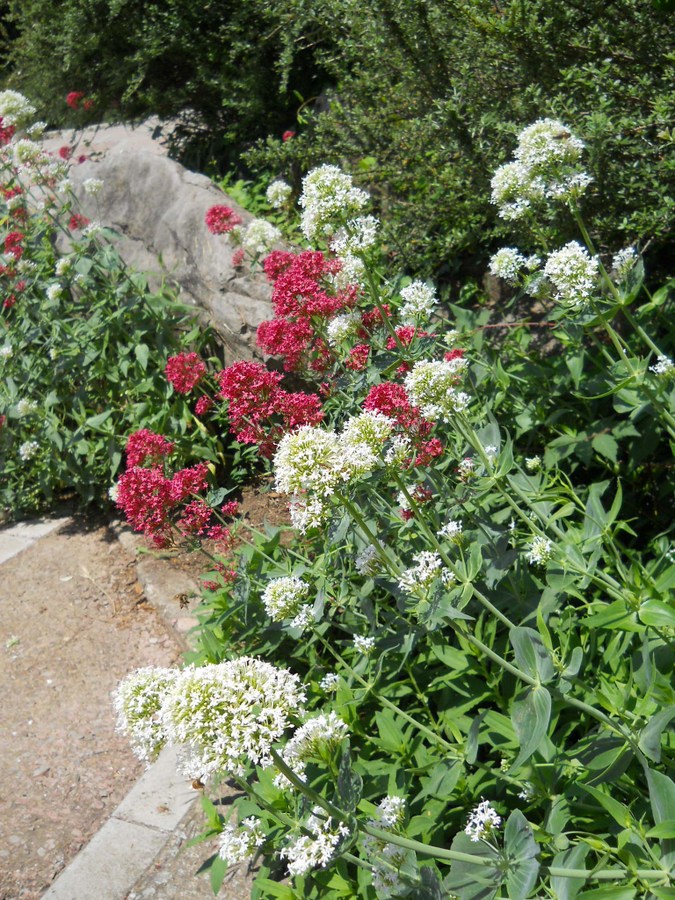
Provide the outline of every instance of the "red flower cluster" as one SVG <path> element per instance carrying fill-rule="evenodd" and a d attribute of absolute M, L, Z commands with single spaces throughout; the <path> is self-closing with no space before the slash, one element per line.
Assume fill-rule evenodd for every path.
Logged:
<path fill-rule="evenodd" d="M 413 500 L 419 505 L 429 502 L 433 498 L 433 494 L 431 490 L 422 485 L 417 485 L 411 493 Z M 406 521 L 408 521 L 414 517 L 414 512 L 410 509 L 401 509 L 401 517 Z"/>
<path fill-rule="evenodd" d="M 204 415 L 209 412 L 214 405 L 214 401 L 209 396 L 203 395 L 198 400 L 195 406 L 195 414 L 200 417 Z"/>
<path fill-rule="evenodd" d="M 230 430 L 241 443 L 258 444 L 262 455 L 270 458 L 284 433 L 307 424 L 317 425 L 323 418 L 320 399 L 316 394 L 290 393 L 279 387 L 282 375 L 269 371 L 261 363 L 242 361 L 235 363 L 216 375 L 221 389 L 218 396 L 229 401 Z"/>
<path fill-rule="evenodd" d="M 196 352 L 190 352 L 176 355 L 168 359 L 165 369 L 165 375 L 176 391 L 182 394 L 189 394 L 206 373 L 206 365 Z"/>
<path fill-rule="evenodd" d="M 451 361 L 455 359 L 464 357 L 464 350 L 459 348 L 448 351 L 444 355 L 444 361 Z"/>
<path fill-rule="evenodd" d="M 170 542 L 173 517 L 177 529 L 184 535 L 206 535 L 219 526 L 207 527 L 212 511 L 202 500 L 193 496 L 205 490 L 208 485 L 206 475 L 208 470 L 204 463 L 175 472 L 172 478 L 167 478 L 159 464 L 148 467 L 133 465 L 119 478 L 116 503 L 134 529 L 142 532 L 158 546 L 165 546 Z M 184 506 L 183 505 L 188 498 L 194 498 Z"/>
<path fill-rule="evenodd" d="M 23 256 L 24 248 L 21 242 L 24 240 L 25 236 L 22 232 L 16 231 L 7 234 L 4 240 L 4 252 L 8 255 L 13 256 L 15 260 L 19 260 Z"/>
<path fill-rule="evenodd" d="M 403 386 L 392 382 L 385 382 L 372 386 L 363 403 L 364 408 L 371 411 L 378 411 L 393 419 L 414 438 L 427 436 L 433 426 L 432 423 L 423 419 L 418 408 L 412 405 Z"/>
<path fill-rule="evenodd" d="M 70 218 L 68 228 L 73 231 L 79 230 L 84 228 L 90 224 L 90 220 L 85 216 L 81 214 L 75 213 Z"/>
<path fill-rule="evenodd" d="M 423 330 L 419 330 L 414 326 L 402 326 L 395 329 L 396 336 L 401 344 L 405 347 L 409 346 L 415 338 L 419 338 L 429 336 L 429 333 Z M 387 341 L 387 349 L 392 350 L 397 349 L 397 344 L 394 337 L 390 336 Z"/>
<path fill-rule="evenodd" d="M 173 451 L 174 444 L 162 436 L 147 429 L 142 429 L 129 435 L 126 447 L 127 465 L 131 467 L 140 466 L 148 462 L 154 465 L 160 462 Z"/>
<path fill-rule="evenodd" d="M 341 264 L 338 260 L 328 258 L 318 251 L 305 251 L 298 254 L 282 251 L 273 251 L 264 261 L 264 269 L 268 279 L 274 283 L 272 298 L 276 318 L 260 324 L 257 333 L 257 343 L 265 353 L 283 358 L 285 371 L 297 371 L 307 367 L 321 373 L 329 367 L 332 358 L 330 350 L 314 329 L 317 322 L 331 318 L 339 311 L 353 307 L 357 299 L 358 288 L 351 287 L 331 294 L 321 285 L 321 280 L 339 271 Z"/>
<path fill-rule="evenodd" d="M 287 130 L 283 132 L 282 137 L 282 142 L 286 142 L 296 136 L 296 132 L 292 130 Z"/>
<path fill-rule="evenodd" d="M 370 345 L 366 343 L 356 345 L 352 348 L 345 363 L 346 368 L 356 371 L 364 370 L 367 365 L 370 349 Z"/>
<path fill-rule="evenodd" d="M 4 126 L 4 122 L 3 117 L 0 116 L 0 146 L 4 146 L 10 142 L 14 135 L 16 131 L 15 126 L 11 125 Z"/>
<path fill-rule="evenodd" d="M 84 92 L 78 91 L 70 91 L 66 96 L 66 104 L 72 109 L 78 109 L 79 107 L 80 100 L 82 100 L 85 96 Z"/>
<path fill-rule="evenodd" d="M 207 210 L 205 217 L 205 223 L 208 229 L 212 234 L 217 235 L 224 234 L 232 231 L 234 227 L 242 223 L 242 219 L 229 207 L 222 205 L 215 205 Z"/>
<path fill-rule="evenodd" d="M 58 150 L 58 155 L 61 159 L 66 161 L 70 159 L 73 153 L 73 148 L 68 145 L 62 145 Z"/>

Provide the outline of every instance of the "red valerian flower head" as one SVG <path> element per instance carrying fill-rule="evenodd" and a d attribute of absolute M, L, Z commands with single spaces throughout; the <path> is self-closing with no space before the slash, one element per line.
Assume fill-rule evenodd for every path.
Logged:
<path fill-rule="evenodd" d="M 6 415 L 0 415 L 0 430 L 5 426 L 7 419 Z"/>
<path fill-rule="evenodd" d="M 208 486 L 207 476 L 208 468 L 207 463 L 202 463 L 177 471 L 173 476 L 170 483 L 170 493 L 172 500 L 176 505 L 191 496 L 205 490 Z"/>
<path fill-rule="evenodd" d="M 127 463 L 130 468 L 143 465 L 148 462 L 155 466 L 159 463 L 173 451 L 174 444 L 162 436 L 147 429 L 140 429 L 129 436 L 126 447 Z"/>
<path fill-rule="evenodd" d="M 367 343 L 355 345 L 351 350 L 349 356 L 345 363 L 346 368 L 356 371 L 361 371 L 366 367 L 370 350 L 370 347 Z"/>
<path fill-rule="evenodd" d="M 70 159 L 73 153 L 73 148 L 68 145 L 62 145 L 58 150 L 58 155 L 61 159 L 66 161 Z"/>
<path fill-rule="evenodd" d="M 21 244 L 25 237 L 24 233 L 18 231 L 10 232 L 5 236 L 4 243 L 4 250 L 7 255 L 11 255 L 17 260 L 21 258 L 24 252 L 24 248 Z"/>
<path fill-rule="evenodd" d="M 16 130 L 15 126 L 11 125 L 4 126 L 4 122 L 3 117 L 0 116 L 0 146 L 4 146 L 10 142 L 15 134 Z"/>
<path fill-rule="evenodd" d="M 9 294 L 2 304 L 5 309 L 11 309 L 15 304 L 17 299 L 15 294 Z"/>
<path fill-rule="evenodd" d="M 274 282 L 291 266 L 295 258 L 295 254 L 289 251 L 277 250 L 273 250 L 265 259 L 263 263 L 263 269 L 269 281 Z"/>
<path fill-rule="evenodd" d="M 457 348 L 444 353 L 444 361 L 451 361 L 455 359 L 464 357 L 464 349 Z"/>
<path fill-rule="evenodd" d="M 229 207 L 222 205 L 215 205 L 207 210 L 205 217 L 205 223 L 209 231 L 215 235 L 224 234 L 232 231 L 234 227 L 242 223 L 242 219 Z"/>
<path fill-rule="evenodd" d="M 433 438 L 428 441 L 421 444 L 417 455 L 414 462 L 415 466 L 423 466 L 427 465 L 435 458 L 441 455 L 443 451 L 443 447 L 441 441 L 437 438 Z"/>
<path fill-rule="evenodd" d="M 212 515 L 212 509 L 201 499 L 194 499 L 185 506 L 181 517 L 177 520 L 176 525 L 177 529 L 184 535 L 203 535 L 207 532 L 210 519 Z"/>
<path fill-rule="evenodd" d="M 287 130 L 283 132 L 282 137 L 282 142 L 286 142 L 296 136 L 296 132 L 292 130 Z"/>
<path fill-rule="evenodd" d="M 71 109 L 78 110 L 80 101 L 85 96 L 84 92 L 78 91 L 70 91 L 66 96 L 66 103 Z"/>
<path fill-rule="evenodd" d="M 68 228 L 73 231 L 82 229 L 90 224 L 90 220 L 85 216 L 81 214 L 75 213 L 70 217 Z"/>
<path fill-rule="evenodd" d="M 422 330 L 418 330 L 413 324 L 409 326 L 402 326 L 395 329 L 396 336 L 401 344 L 407 347 L 412 343 L 413 339 L 429 336 L 428 332 Z M 387 341 L 387 349 L 394 350 L 397 348 L 397 343 L 394 337 L 390 336 Z"/>
<path fill-rule="evenodd" d="M 214 400 L 208 396 L 204 395 L 199 398 L 195 406 L 195 414 L 200 417 L 204 415 L 209 412 L 214 405 Z"/>
<path fill-rule="evenodd" d="M 83 163 L 87 161 L 88 160 L 88 156 L 83 154 L 78 156 L 77 161 L 78 165 Z"/>
<path fill-rule="evenodd" d="M 244 249 L 240 247 L 235 250 L 232 256 L 232 267 L 237 268 L 243 265 L 245 258 L 245 253 Z"/>
<path fill-rule="evenodd" d="M 171 481 L 165 477 L 160 467 L 156 466 L 151 468 L 133 467 L 121 475 L 118 481 L 116 505 L 122 510 L 134 530 L 143 532 L 159 546 L 165 546 L 170 536 L 170 527 L 169 514 L 173 504 L 171 493 Z"/>
<path fill-rule="evenodd" d="M 94 108 L 95 104 L 94 100 L 90 98 L 86 99 L 85 99 L 83 103 L 83 107 L 85 111 L 90 111 Z"/>
<path fill-rule="evenodd" d="M 165 374 L 167 379 L 178 393 L 189 394 L 206 372 L 206 365 L 197 353 L 191 352 L 169 357 L 165 367 Z"/>

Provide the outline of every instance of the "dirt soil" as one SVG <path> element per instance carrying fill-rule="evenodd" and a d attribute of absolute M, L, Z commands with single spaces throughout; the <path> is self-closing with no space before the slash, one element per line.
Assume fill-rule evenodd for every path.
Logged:
<path fill-rule="evenodd" d="M 0 760 L 0 900 L 36 900 L 113 811 L 143 771 L 123 737 L 116 735 L 111 693 L 121 678 L 137 667 L 148 665 L 172 666 L 181 659 L 178 645 L 146 602 L 136 577 L 134 559 L 127 555 L 109 528 L 75 523 L 42 539 L 0 566 Z"/>

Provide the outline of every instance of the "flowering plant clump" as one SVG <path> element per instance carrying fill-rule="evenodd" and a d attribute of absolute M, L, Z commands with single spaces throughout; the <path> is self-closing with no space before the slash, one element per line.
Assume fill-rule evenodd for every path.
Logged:
<path fill-rule="evenodd" d="M 557 203 L 580 228 L 578 238 L 539 247 L 533 226 L 525 249 L 509 245 L 493 257 L 490 270 L 522 298 L 535 296 L 547 320 L 489 322 L 483 311 L 444 306 L 431 284 L 383 276 L 367 195 L 334 166 L 320 167 L 305 178 L 301 204 L 304 233 L 319 249 L 273 250 L 261 264 L 272 286 L 274 318 L 259 327 L 258 345 L 305 383 L 320 379 L 309 392 L 287 392 L 283 374 L 256 362 L 239 362 L 199 381 L 194 393 L 205 418 L 226 415 L 240 440 L 253 440 L 268 459 L 275 493 L 287 500 L 292 525 L 250 534 L 227 566 L 234 578 L 207 581 L 196 665 L 175 676 L 156 714 L 160 738 L 180 747 L 184 773 L 205 781 L 232 775 L 246 796 L 238 801 L 237 826 L 211 813 L 209 829 L 222 832 L 222 853 L 211 869 L 217 886 L 228 865 L 258 855 L 257 892 L 307 897 L 525 898 L 602 892 L 607 883 L 627 896 L 661 896 L 674 875 L 669 842 L 675 787 L 668 771 L 672 693 L 667 665 L 675 626 L 669 592 L 675 574 L 666 497 L 673 482 L 668 450 L 675 436 L 671 353 L 665 321 L 669 291 L 656 292 L 641 306 L 641 262 L 631 254 L 607 255 L 593 246 L 578 207 L 589 178 L 581 167 L 583 145 L 562 122 L 543 119 L 521 133 L 514 161 L 494 177 L 495 198 L 507 222 L 555 215 Z M 209 534 L 202 473 L 195 466 L 172 475 L 172 450 L 148 436 L 137 440 L 141 462 L 128 472 L 148 487 L 139 515 L 189 518 L 198 537 Z M 532 341 L 533 326 L 543 325 L 555 350 Z M 646 517 L 644 496 L 660 498 Z M 223 662 L 237 646 L 247 658 Z"/>

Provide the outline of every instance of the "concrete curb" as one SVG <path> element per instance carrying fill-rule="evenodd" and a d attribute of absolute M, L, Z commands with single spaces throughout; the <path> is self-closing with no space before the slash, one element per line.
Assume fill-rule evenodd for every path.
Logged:
<path fill-rule="evenodd" d="M 68 517 L 61 518 L 29 521 L 6 527 L 0 529 L 0 565 L 29 547 L 41 538 L 63 527 L 72 520 Z"/>

